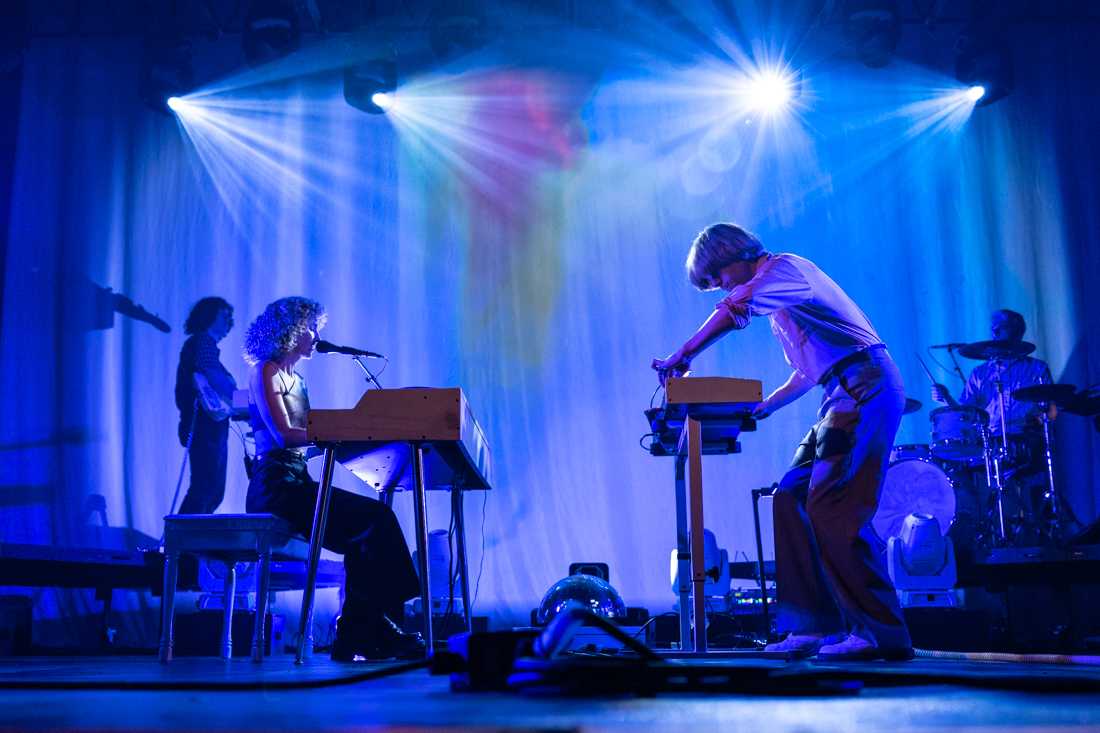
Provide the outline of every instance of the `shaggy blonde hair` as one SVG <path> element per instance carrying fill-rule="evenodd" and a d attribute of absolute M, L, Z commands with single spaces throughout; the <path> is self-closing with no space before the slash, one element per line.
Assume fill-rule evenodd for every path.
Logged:
<path fill-rule="evenodd" d="M 274 301 L 247 327 L 243 352 L 244 358 L 250 365 L 282 358 L 293 349 L 300 335 L 311 329 L 321 329 L 328 318 L 322 305 L 316 301 L 303 297 L 291 296 Z"/>
<path fill-rule="evenodd" d="M 700 290 L 712 290 L 718 287 L 716 283 L 721 270 L 736 261 L 749 261 L 757 259 L 767 253 L 759 239 L 750 232 L 734 224 L 728 223 L 717 223 L 708 227 L 697 236 L 690 248 L 685 265 L 690 282 Z"/>

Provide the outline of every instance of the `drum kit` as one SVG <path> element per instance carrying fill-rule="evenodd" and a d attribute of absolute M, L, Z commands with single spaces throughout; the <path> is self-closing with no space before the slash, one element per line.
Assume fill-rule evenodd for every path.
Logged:
<path fill-rule="evenodd" d="M 1054 477 L 1054 451 L 1051 432 L 1051 407 L 1077 414 L 1089 414 L 1096 409 L 1096 397 L 1078 392 L 1072 385 L 1040 384 L 1007 391 L 996 370 L 993 375 L 1001 423 L 998 430 L 989 428 L 989 416 L 983 408 L 953 403 L 930 411 L 930 443 L 894 446 L 872 526 L 882 540 L 899 535 L 905 518 L 913 512 L 934 516 L 945 534 L 949 533 L 964 556 L 979 548 L 1061 541 L 1069 528 L 1065 518 L 1070 515 L 1058 494 Z M 996 341 L 945 345 L 951 353 L 978 361 L 1005 362 L 1031 353 L 1036 346 L 1023 341 Z M 1009 393 L 1013 400 L 1037 404 L 1042 433 L 1036 440 L 1025 441 L 1008 433 L 1005 423 L 1005 400 Z M 907 398 L 905 415 L 921 409 L 921 402 Z M 922 360 L 921 364 L 935 387 L 936 383 Z M 955 372 L 963 375 L 955 360 Z"/>

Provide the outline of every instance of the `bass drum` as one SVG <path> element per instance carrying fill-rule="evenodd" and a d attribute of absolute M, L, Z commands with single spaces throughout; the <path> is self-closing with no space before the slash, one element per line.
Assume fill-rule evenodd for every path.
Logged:
<path fill-rule="evenodd" d="M 931 515 L 937 519 L 942 534 L 946 535 L 956 517 L 956 496 L 954 482 L 940 466 L 928 460 L 919 458 L 906 458 L 891 462 L 887 469 L 877 509 L 872 521 L 873 529 L 884 544 L 893 536 L 900 536 L 903 522 L 910 513 L 921 513 Z"/>

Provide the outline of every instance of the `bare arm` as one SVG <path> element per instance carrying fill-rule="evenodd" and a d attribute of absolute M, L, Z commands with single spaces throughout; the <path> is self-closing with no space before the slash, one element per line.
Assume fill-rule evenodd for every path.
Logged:
<path fill-rule="evenodd" d="M 310 443 L 305 429 L 292 427 L 278 388 L 278 369 L 273 362 L 264 362 L 253 367 L 250 372 L 249 387 L 250 397 L 265 425 L 277 441 L 280 447 L 289 448 L 304 446 Z"/>
<path fill-rule="evenodd" d="M 816 384 L 813 380 L 795 369 L 783 385 L 774 390 L 753 412 L 753 416 L 759 419 L 765 418 L 777 410 L 791 403 L 811 390 Z"/>
<path fill-rule="evenodd" d="M 728 311 L 722 307 L 713 311 L 706 320 L 686 342 L 676 351 L 664 359 L 655 359 L 652 364 L 653 368 L 670 376 L 678 376 L 690 369 L 690 363 L 695 357 L 730 331 L 736 329 L 736 323 Z"/>

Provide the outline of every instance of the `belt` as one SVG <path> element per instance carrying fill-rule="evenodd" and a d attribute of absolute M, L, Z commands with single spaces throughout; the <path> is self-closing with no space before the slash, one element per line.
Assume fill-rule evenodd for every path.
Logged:
<path fill-rule="evenodd" d="M 871 360 L 872 352 L 885 349 L 885 344 L 880 343 L 866 347 L 847 356 L 834 363 L 823 375 L 817 384 L 821 385 L 825 385 L 832 379 L 838 376 L 850 366 Z"/>

